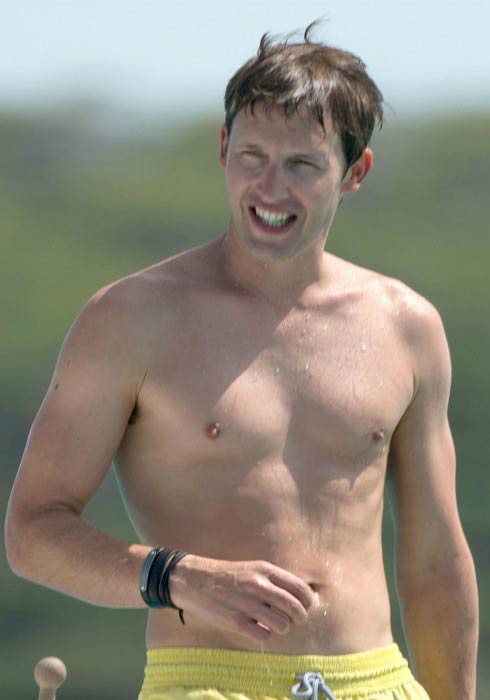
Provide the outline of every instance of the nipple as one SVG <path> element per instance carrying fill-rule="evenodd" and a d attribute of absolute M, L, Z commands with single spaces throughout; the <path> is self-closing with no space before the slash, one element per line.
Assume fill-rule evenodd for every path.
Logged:
<path fill-rule="evenodd" d="M 377 429 L 373 434 L 374 439 L 377 441 L 379 441 L 383 439 L 384 437 L 384 431 L 381 429 Z"/>
<path fill-rule="evenodd" d="M 211 422 L 206 425 L 205 430 L 206 435 L 210 438 L 214 439 L 218 437 L 220 435 L 221 431 L 221 427 L 219 423 L 215 422 Z"/>

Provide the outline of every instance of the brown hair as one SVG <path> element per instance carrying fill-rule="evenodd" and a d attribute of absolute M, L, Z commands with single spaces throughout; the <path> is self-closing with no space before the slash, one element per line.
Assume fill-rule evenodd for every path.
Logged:
<path fill-rule="evenodd" d="M 254 103 L 259 101 L 264 104 L 266 111 L 276 107 L 282 109 L 286 117 L 305 107 L 308 113 L 319 122 L 325 132 L 325 109 L 330 114 L 335 130 L 341 137 L 347 168 L 357 160 L 369 143 L 376 121 L 381 129 L 383 117 L 383 96 L 366 71 L 366 67 L 361 59 L 349 52 L 310 40 L 309 34 L 318 21 L 314 21 L 305 30 L 303 43 L 288 43 L 288 38 L 275 44 L 267 33 L 262 36 L 257 55 L 246 62 L 233 76 L 228 83 L 225 94 L 225 123 L 229 134 L 234 118 L 242 108 L 249 106 L 253 113 Z"/>

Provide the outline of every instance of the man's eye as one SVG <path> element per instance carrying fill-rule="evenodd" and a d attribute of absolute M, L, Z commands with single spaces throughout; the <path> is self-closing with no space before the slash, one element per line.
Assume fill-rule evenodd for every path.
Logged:
<path fill-rule="evenodd" d="M 263 158 L 263 156 L 257 152 L 250 151 L 246 151 L 242 153 L 242 155 L 250 159 L 258 160 L 259 159 Z"/>
<path fill-rule="evenodd" d="M 302 165 L 309 166 L 313 168 L 315 168 L 316 167 L 314 163 L 305 160 L 299 159 L 292 161 L 293 166 L 294 165 Z"/>

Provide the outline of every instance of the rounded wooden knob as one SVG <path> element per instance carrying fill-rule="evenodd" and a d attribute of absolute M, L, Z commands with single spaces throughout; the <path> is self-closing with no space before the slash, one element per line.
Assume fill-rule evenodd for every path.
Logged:
<path fill-rule="evenodd" d="M 45 657 L 36 664 L 34 671 L 34 677 L 41 690 L 45 689 L 56 690 L 66 679 L 67 672 L 65 664 L 59 658 L 53 657 Z"/>

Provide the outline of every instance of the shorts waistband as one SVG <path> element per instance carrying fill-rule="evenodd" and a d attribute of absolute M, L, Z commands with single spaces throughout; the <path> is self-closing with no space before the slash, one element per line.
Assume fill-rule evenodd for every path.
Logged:
<path fill-rule="evenodd" d="M 317 655 L 296 655 L 273 653 L 265 653 L 215 648 L 185 647 L 167 647 L 148 650 L 143 690 L 154 691 L 174 686 L 201 688 L 206 687 L 230 691 L 271 695 L 290 696 L 292 688 L 298 681 L 297 676 L 310 672 L 321 673 L 325 682 L 338 699 L 350 695 L 366 695 L 370 692 L 388 690 L 414 680 L 406 660 L 395 643 L 385 647 L 359 653 L 329 656 Z"/>

